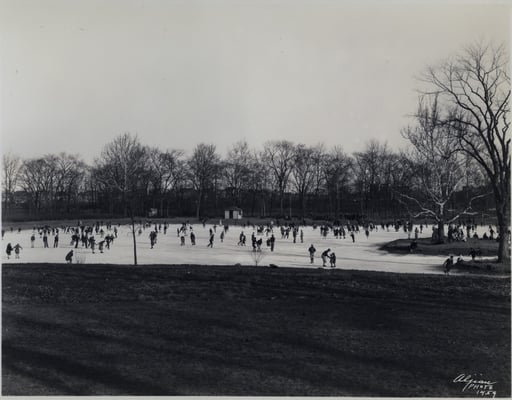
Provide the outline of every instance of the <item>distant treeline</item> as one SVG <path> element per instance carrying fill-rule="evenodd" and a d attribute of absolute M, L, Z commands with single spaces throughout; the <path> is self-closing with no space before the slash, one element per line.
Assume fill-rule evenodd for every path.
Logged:
<path fill-rule="evenodd" d="M 242 209 L 245 217 L 262 218 L 352 219 L 377 221 L 399 219 L 431 220 L 407 202 L 408 197 L 416 199 L 428 207 L 424 184 L 426 170 L 419 168 L 414 157 L 403 151 L 393 151 L 385 144 L 370 140 L 363 151 L 347 155 L 340 146 L 327 149 L 324 145 L 308 146 L 283 140 L 266 142 L 261 150 L 252 149 L 243 141 L 234 144 L 222 158 L 214 145 L 202 143 L 197 145 L 190 154 L 175 149 L 165 150 L 144 146 L 137 137 L 125 133 L 107 144 L 92 165 L 87 165 L 78 155 L 52 154 L 32 159 L 22 159 L 10 154 L 3 156 L 4 177 L 3 192 L 3 220 L 12 220 L 81 217 L 125 217 L 131 212 L 137 216 L 165 217 L 224 217 L 224 210 L 234 206 Z M 461 219 L 478 222 L 489 213 L 493 201 L 487 197 L 478 198 L 467 211 L 468 200 L 479 193 L 485 193 L 487 183 L 480 177 L 475 179 L 475 165 L 468 165 L 464 175 L 457 182 L 446 208 L 447 218 L 466 210 Z"/>

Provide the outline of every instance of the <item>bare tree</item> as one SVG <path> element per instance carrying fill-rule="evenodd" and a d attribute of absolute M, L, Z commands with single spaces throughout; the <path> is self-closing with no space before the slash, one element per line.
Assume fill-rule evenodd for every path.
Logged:
<path fill-rule="evenodd" d="M 284 194 L 289 182 L 290 175 L 292 171 L 295 152 L 295 148 L 292 142 L 284 140 L 279 141 L 270 141 L 265 143 L 261 158 L 271 172 L 274 179 L 275 186 L 279 194 L 280 208 L 280 214 L 284 216 L 284 207 L 283 203 L 284 199 Z"/>
<path fill-rule="evenodd" d="M 335 203 L 334 209 L 336 218 L 339 219 L 341 210 L 341 195 L 343 188 L 348 182 L 351 175 L 352 161 L 351 157 L 346 154 L 340 146 L 335 146 L 325 157 L 322 163 L 326 187 L 330 199 L 334 197 Z"/>
<path fill-rule="evenodd" d="M 212 144 L 207 144 L 201 143 L 196 146 L 188 162 L 191 181 L 197 194 L 196 205 L 196 217 L 199 218 L 205 193 L 214 185 L 214 181 L 218 173 L 218 167 L 220 159 L 216 152 L 216 147 Z"/>
<path fill-rule="evenodd" d="M 57 175 L 58 164 L 58 157 L 54 155 L 47 155 L 41 158 L 25 160 L 20 171 L 20 185 L 29 197 L 29 206 L 31 211 L 42 212 L 42 211 L 50 213 L 53 211 L 57 188 L 58 174 Z"/>
<path fill-rule="evenodd" d="M 226 189 L 230 195 L 231 199 L 238 205 L 241 204 L 242 198 L 242 193 L 247 191 L 251 186 L 250 181 L 252 173 L 253 161 L 254 161 L 253 156 L 246 141 L 241 141 L 234 144 L 228 151 L 226 159 L 223 168 L 223 176 L 225 180 Z"/>
<path fill-rule="evenodd" d="M 366 145 L 364 151 L 354 153 L 354 160 L 353 167 L 355 178 L 355 186 L 358 192 L 360 201 L 360 212 L 362 215 L 371 213 L 375 215 L 375 208 L 377 205 L 377 195 L 383 183 L 383 161 L 389 152 L 386 143 L 382 144 L 375 140 L 370 140 Z"/>
<path fill-rule="evenodd" d="M 510 97 L 509 56 L 504 45 L 498 46 L 478 43 L 467 47 L 462 53 L 437 66 L 428 68 L 423 78 L 454 110 L 446 121 L 452 125 L 461 149 L 477 161 L 489 178 L 493 191 L 499 231 L 499 244 L 498 257 L 500 262 L 508 262 L 510 258 L 509 232 L 510 214 L 510 170 L 509 101 Z"/>
<path fill-rule="evenodd" d="M 135 211 L 137 197 L 140 191 L 141 187 L 146 187 L 148 178 L 148 165 L 146 148 L 141 145 L 137 137 L 132 137 L 130 134 L 126 133 L 117 137 L 111 142 L 104 146 L 100 158 L 95 160 L 96 168 L 96 172 L 95 176 L 105 187 L 119 191 L 122 196 L 122 202 L 125 214 L 128 213 L 131 221 L 133 243 L 134 259 L 134 265 L 137 265 L 137 258 L 135 228 Z"/>
<path fill-rule="evenodd" d="M 293 160 L 293 165 L 291 177 L 292 177 L 292 184 L 299 196 L 301 208 L 301 214 L 304 219 L 306 211 L 306 203 L 307 197 L 313 188 L 315 175 L 315 153 L 319 150 L 314 148 L 300 144 L 295 147 L 295 154 Z"/>
<path fill-rule="evenodd" d="M 425 104 L 426 98 L 421 99 L 416 116 L 417 125 L 403 129 L 402 134 L 412 145 L 410 169 L 415 172 L 413 181 L 414 187 L 414 192 L 409 194 L 401 193 L 399 199 L 414 213 L 413 217 L 427 216 L 435 220 L 437 224 L 437 241 L 443 244 L 445 235 L 444 230 L 445 224 L 449 224 L 457 220 L 460 216 L 468 211 L 473 200 L 483 195 L 476 196 L 470 200 L 468 205 L 463 209 L 449 215 L 448 204 L 458 190 L 460 191 L 466 179 L 465 169 L 466 161 L 459 149 L 457 138 L 453 134 L 453 127 L 443 123 L 440 117 L 439 104 L 435 95 L 430 104 Z"/>
<path fill-rule="evenodd" d="M 271 188 L 271 178 L 269 168 L 261 159 L 261 154 L 252 151 L 249 163 L 248 180 L 248 184 L 247 188 L 251 196 L 251 215 L 254 215 L 259 199 L 259 215 L 263 217 L 267 216 L 267 193 Z"/>
<path fill-rule="evenodd" d="M 22 164 L 21 159 L 17 156 L 9 153 L 3 155 L 2 160 L 3 185 L 4 193 L 3 192 L 4 199 L 4 215 L 7 215 L 11 210 L 12 206 L 14 202 L 14 194 L 18 185 L 18 180 L 20 176 L 20 171 Z"/>
<path fill-rule="evenodd" d="M 159 205 L 161 217 L 164 213 L 163 210 L 164 200 L 167 194 L 172 190 L 176 190 L 180 183 L 185 179 L 184 172 L 184 160 L 183 158 L 184 152 L 180 150 L 168 150 L 163 152 L 156 148 L 151 148 L 147 150 L 148 154 L 148 159 L 150 171 L 150 175 L 151 187 L 160 201 Z"/>
<path fill-rule="evenodd" d="M 65 205 L 66 212 L 70 212 L 71 200 L 73 199 L 77 201 L 78 193 L 85 177 L 86 165 L 78 156 L 60 153 L 55 160 L 56 164 L 56 175 L 55 190 L 59 200 L 65 202 L 66 206 Z"/>

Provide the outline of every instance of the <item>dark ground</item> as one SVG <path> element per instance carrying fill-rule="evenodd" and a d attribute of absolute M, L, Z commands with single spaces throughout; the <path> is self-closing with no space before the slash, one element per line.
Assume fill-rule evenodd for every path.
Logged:
<path fill-rule="evenodd" d="M 475 397 L 475 391 L 462 391 L 464 384 L 452 382 L 459 374 L 470 374 L 481 379 L 492 380 L 498 397 L 510 397 L 511 354 L 510 309 L 510 279 L 464 276 L 411 275 L 353 271 L 308 270 L 258 267 L 152 266 L 137 267 L 96 265 L 20 265 L 2 267 L 2 395 L 217 395 L 398 396 Z"/>

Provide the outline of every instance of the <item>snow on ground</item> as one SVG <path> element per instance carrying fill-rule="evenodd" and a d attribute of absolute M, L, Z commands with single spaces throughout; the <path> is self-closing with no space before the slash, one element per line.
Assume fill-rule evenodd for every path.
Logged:
<path fill-rule="evenodd" d="M 315 230 L 311 227 L 303 227 L 304 235 L 304 243 L 300 243 L 300 236 L 295 244 L 290 232 L 290 239 L 282 239 L 278 228 L 274 228 L 274 235 L 276 239 L 274 253 L 265 245 L 266 239 L 264 234 L 256 237 L 263 237 L 263 258 L 259 265 L 266 266 L 273 264 L 282 267 L 317 268 L 322 266 L 321 253 L 328 248 L 337 254 L 336 269 L 381 271 L 403 273 L 443 273 L 441 266 L 446 256 L 430 256 L 414 254 L 394 254 L 379 250 L 380 245 L 396 239 L 407 238 L 407 234 L 402 230 L 396 232 L 391 228 L 389 232 L 381 229 L 371 232 L 367 240 L 363 230 L 355 235 L 355 242 L 348 236 L 344 239 L 336 239 L 331 233 L 325 238 L 320 237 L 320 229 Z M 251 242 L 252 227 L 230 226 L 222 244 L 219 237 L 221 230 L 218 226 L 213 248 L 208 248 L 209 229 L 214 226 L 198 224 L 192 226 L 196 236 L 196 246 L 191 246 L 189 237 L 186 238 L 186 246 L 181 246 L 177 231 L 178 225 L 174 224 L 169 226 L 167 234 L 160 232 L 154 249 L 150 248 L 149 234 L 152 229 L 146 228 L 137 238 L 137 250 L 138 264 L 175 264 L 232 265 L 239 263 L 243 265 L 254 265 Z M 59 230 L 59 248 L 53 248 L 53 235 L 48 236 L 49 248 L 44 249 L 42 239 L 36 231 L 35 247 L 31 249 L 30 238 L 33 229 L 26 229 L 19 233 L 7 231 L 2 241 L 3 246 L 2 263 L 65 263 L 65 257 L 71 248 L 71 235 Z M 95 255 L 90 249 L 82 248 L 81 243 L 75 251 L 74 263 L 77 258 L 84 258 L 86 263 L 133 264 L 132 236 L 128 225 L 123 225 L 118 228 L 118 235 L 110 249 L 105 249 L 103 254 L 98 251 L 97 244 L 101 239 L 99 234 L 95 235 L 96 241 Z M 15 259 L 14 251 L 8 261 L 5 249 L 9 241 L 13 246 L 18 242 L 23 248 L 20 254 L 20 259 Z M 315 245 L 316 251 L 314 264 L 310 264 L 308 249 L 311 244 Z M 237 245 L 241 230 L 245 233 L 247 240 L 245 248 Z M 427 227 L 419 237 L 430 237 L 431 227 Z M 326 268 L 330 268 L 328 260 Z"/>

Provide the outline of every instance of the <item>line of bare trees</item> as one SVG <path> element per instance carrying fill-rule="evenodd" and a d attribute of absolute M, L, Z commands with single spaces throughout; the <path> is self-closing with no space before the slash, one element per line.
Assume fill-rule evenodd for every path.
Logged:
<path fill-rule="evenodd" d="M 225 157 L 221 157 L 213 144 L 199 143 L 189 155 L 179 150 L 162 150 L 144 146 L 135 135 L 123 134 L 107 144 L 92 165 L 87 165 L 77 157 L 65 154 L 49 155 L 35 159 L 22 160 L 9 154 L 4 155 L 4 214 L 7 218 L 15 202 L 15 190 L 21 190 L 26 197 L 26 212 L 34 217 L 42 214 L 55 217 L 61 215 L 79 215 L 89 209 L 107 215 L 128 216 L 132 214 L 146 216 L 150 208 L 158 209 L 158 216 L 220 216 L 225 208 L 231 206 L 242 207 L 247 216 L 285 216 L 310 217 L 316 215 L 326 218 L 340 219 L 347 214 L 377 219 L 390 219 L 410 216 L 399 202 L 401 196 L 417 196 L 421 185 L 414 185 L 429 168 L 419 169 L 420 163 L 408 153 L 391 151 L 386 144 L 371 140 L 363 151 L 348 155 L 339 145 L 327 150 L 324 145 L 308 146 L 283 140 L 266 142 L 261 151 L 254 150 L 244 141 L 233 144 Z M 470 181 L 474 191 L 481 190 L 485 182 Z M 464 188 L 458 183 L 451 188 L 450 197 Z"/>

